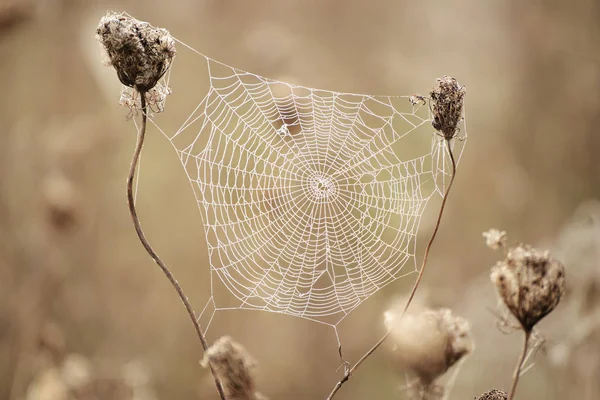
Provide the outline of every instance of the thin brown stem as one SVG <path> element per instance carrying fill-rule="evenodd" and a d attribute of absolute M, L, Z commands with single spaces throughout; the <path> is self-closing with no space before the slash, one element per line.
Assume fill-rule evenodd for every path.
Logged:
<path fill-rule="evenodd" d="M 431 247 L 437 235 L 447 200 L 455 178 L 456 172 L 456 163 L 449 140 L 445 140 L 452 165 L 451 177 L 443 197 L 438 216 L 435 227 L 425 250 L 424 256 L 420 270 L 408 300 L 406 304 L 402 315 L 405 314 L 412 301 L 423 276 L 426 266 Z"/>
<path fill-rule="evenodd" d="M 528 349 L 528 345 L 531 334 L 531 330 L 526 330 L 524 337 L 524 341 L 521 353 L 513 375 L 512 387 L 508 396 L 508 400 L 512 400 L 514 397 L 519 379 L 522 367 L 527 354 Z"/>
<path fill-rule="evenodd" d="M 208 344 L 205 336 L 200 326 L 194 311 L 186 295 L 172 273 L 163 261 L 159 257 L 147 240 L 141 226 L 137 213 L 133 192 L 133 183 L 139 159 L 143 146 L 146 132 L 147 122 L 147 109 L 145 96 L 145 92 L 140 92 L 142 119 L 142 124 L 141 128 L 138 132 L 137 142 L 131 163 L 127 180 L 127 197 L 129 209 L 137 235 L 144 248 L 159 267 L 170 282 L 176 291 L 184 305 L 187 312 L 194 326 L 201 343 L 205 352 L 208 348 Z M 220 380 L 211 366 L 210 368 L 214 378 L 218 393 L 222 400 L 227 400 Z"/>
<path fill-rule="evenodd" d="M 412 290 L 401 317 L 403 317 L 412 301 L 422 278 L 427 262 L 430 250 L 438 232 L 448 196 L 454 181 L 456 173 L 456 163 L 450 144 L 450 140 L 445 140 L 452 165 L 451 177 L 443 197 L 435 227 L 425 250 L 423 261 L 419 273 Z M 387 339 L 391 332 L 389 329 L 378 341 L 378 342 L 361 357 L 353 367 L 349 369 L 342 379 L 337 383 L 329 395 L 326 400 L 331 400 L 342 386 L 365 360 Z"/>

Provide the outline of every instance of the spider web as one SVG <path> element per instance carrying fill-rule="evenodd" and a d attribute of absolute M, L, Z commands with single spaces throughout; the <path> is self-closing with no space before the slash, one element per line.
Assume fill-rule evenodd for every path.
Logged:
<path fill-rule="evenodd" d="M 159 128 L 175 148 L 194 191 L 204 225 L 211 272 L 211 296 L 202 313 L 210 313 L 207 330 L 216 311 L 238 309 L 262 310 L 305 318 L 335 327 L 360 304 L 386 285 L 416 271 L 416 249 L 418 228 L 428 200 L 436 193 L 441 195 L 450 176 L 450 162 L 445 144 L 432 127 L 429 107 L 413 96 L 378 96 L 338 92 L 306 87 L 271 79 L 232 67 L 210 58 L 182 42 L 177 42 L 206 60 L 210 88 L 178 130 L 170 134 Z M 217 297 L 216 284 L 222 284 L 233 297 L 233 301 L 221 303 Z M 465 141 L 452 140 L 451 145 L 459 158 Z"/>

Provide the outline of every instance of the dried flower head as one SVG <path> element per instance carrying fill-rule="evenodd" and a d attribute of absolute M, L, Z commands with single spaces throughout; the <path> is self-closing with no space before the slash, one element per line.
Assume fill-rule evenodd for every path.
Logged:
<path fill-rule="evenodd" d="M 265 398 L 255 391 L 254 379 L 250 372 L 256 365 L 255 360 L 251 357 L 243 346 L 237 343 L 230 337 L 224 336 L 215 342 L 206 352 L 202 361 L 202 365 L 206 367 L 210 364 L 222 383 L 226 397 L 230 400 L 258 400 Z"/>
<path fill-rule="evenodd" d="M 438 78 L 436 85 L 430 94 L 433 117 L 432 125 L 437 131 L 441 132 L 445 139 L 449 140 L 455 137 L 458 132 L 458 124 L 462 117 L 464 98 L 466 92 L 466 88 L 460 85 L 455 78 L 445 76 L 442 78 Z"/>
<path fill-rule="evenodd" d="M 505 231 L 500 231 L 496 229 L 491 229 L 482 234 L 486 241 L 486 246 L 492 249 L 496 250 L 500 248 L 504 248 L 506 245 L 507 235 Z"/>
<path fill-rule="evenodd" d="M 505 260 L 499 262 L 492 268 L 491 279 L 495 285 L 500 298 L 510 311 L 517 319 L 526 332 L 530 331 L 538 322 L 555 308 L 564 294 L 565 288 L 565 273 L 564 266 L 557 260 L 551 257 L 548 251 L 541 251 L 526 245 L 521 245 L 509 250 Z"/>
<path fill-rule="evenodd" d="M 474 344 L 470 330 L 470 324 L 464 319 L 454 315 L 450 309 L 441 309 L 435 310 L 427 309 L 419 314 L 405 314 L 402 318 L 398 312 L 397 317 L 393 317 L 394 313 L 390 312 L 386 313 L 386 324 L 391 331 L 392 357 L 400 366 L 413 372 L 425 387 L 429 386 L 459 360 L 474 350 Z"/>
<path fill-rule="evenodd" d="M 108 64 L 114 67 L 120 80 L 124 85 L 134 88 L 142 93 L 146 93 L 155 86 L 169 68 L 176 53 L 174 40 L 167 30 L 153 27 L 149 23 L 140 21 L 125 14 L 110 13 L 102 18 L 96 31 L 98 39 L 106 51 L 108 58 Z"/>
<path fill-rule="evenodd" d="M 475 399 L 477 400 L 505 400 L 508 398 L 506 393 L 504 391 L 496 389 L 491 390 L 484 393 L 480 396 Z"/>

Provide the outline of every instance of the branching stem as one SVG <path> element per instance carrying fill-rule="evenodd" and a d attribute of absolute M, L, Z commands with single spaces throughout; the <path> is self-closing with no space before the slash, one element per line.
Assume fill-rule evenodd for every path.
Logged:
<path fill-rule="evenodd" d="M 510 392 L 508 396 L 508 400 L 512 400 L 514 397 L 519 379 L 522 367 L 527 354 L 528 349 L 528 345 L 531 334 L 531 330 L 525 330 L 524 341 L 521 353 L 513 375 L 513 379 L 511 388 Z"/>
<path fill-rule="evenodd" d="M 449 140 L 445 139 L 444 138 L 451 161 L 452 166 L 451 177 L 443 197 L 435 227 L 425 250 L 424 256 L 420 270 L 408 300 L 403 311 L 401 318 L 403 317 L 413 299 L 417 289 L 421 281 L 427 262 L 430 250 L 437 235 L 447 200 L 450 191 L 454 181 L 456 173 L 456 163 Z M 387 339 L 391 332 L 389 329 L 378 341 L 378 342 L 362 356 L 352 368 L 350 368 L 340 381 L 335 386 L 329 395 L 326 400 L 331 400 L 342 386 L 354 373 L 359 366 Z"/>
<path fill-rule="evenodd" d="M 208 343 L 191 305 L 183 290 L 170 270 L 160 258 L 151 246 L 146 238 L 141 226 L 137 213 L 133 192 L 133 183 L 139 159 L 143 146 L 146 132 L 147 122 L 147 108 L 145 96 L 145 92 L 140 91 L 142 119 L 142 124 L 141 128 L 138 132 L 137 142 L 131 163 L 127 180 L 127 197 L 130 214 L 132 218 L 135 229 L 141 243 L 150 256 L 160 268 L 164 274 L 168 279 L 176 291 L 184 305 L 187 312 L 194 326 L 201 343 L 205 352 L 208 348 Z M 227 400 L 220 380 L 211 366 L 211 371 L 214 377 L 215 383 L 221 400 Z"/>

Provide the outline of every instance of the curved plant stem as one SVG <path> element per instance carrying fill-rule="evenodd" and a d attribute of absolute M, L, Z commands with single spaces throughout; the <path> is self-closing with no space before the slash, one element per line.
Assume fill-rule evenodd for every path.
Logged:
<path fill-rule="evenodd" d="M 431 247 L 437 235 L 449 193 L 452 187 L 456 173 L 456 163 L 450 144 L 450 140 L 445 140 L 452 165 L 451 177 L 443 197 L 435 227 L 425 250 L 424 256 L 420 270 L 408 300 L 406 304 L 401 317 L 403 317 L 412 301 L 422 278 L 427 262 Z M 389 329 L 378 341 L 378 342 L 362 356 L 352 368 L 350 368 L 340 381 L 336 384 L 334 388 L 327 398 L 327 400 L 331 400 L 342 386 L 354 373 L 359 366 L 387 339 L 391 332 Z"/>
<path fill-rule="evenodd" d="M 451 177 L 447 188 L 444 194 L 435 227 L 427 246 L 425 250 L 424 256 L 420 270 L 408 300 L 406 304 L 402 315 L 405 314 L 412 301 L 423 276 L 427 262 L 431 247 L 437 235 L 447 200 L 455 178 L 456 172 L 456 162 L 450 145 L 450 141 L 446 140 L 447 147 L 452 166 Z"/>
<path fill-rule="evenodd" d="M 147 109 L 145 96 L 145 92 L 139 92 L 141 99 L 142 125 L 138 133 L 137 142 L 131 163 L 127 180 L 127 197 L 130 214 L 132 218 L 135 229 L 141 243 L 150 256 L 160 268 L 164 274 L 168 279 L 176 291 L 184 305 L 189 316 L 194 326 L 201 343 L 205 352 L 208 348 L 208 344 L 205 336 L 188 299 L 183 290 L 169 269 L 159 257 L 147 240 L 140 224 L 134 200 L 133 189 L 133 183 L 139 159 L 143 146 L 146 132 L 147 122 Z M 222 384 L 211 365 L 211 369 L 219 395 L 222 400 L 226 400 Z"/>
<path fill-rule="evenodd" d="M 527 353 L 529 340 L 531 335 L 531 330 L 527 330 L 529 331 L 525 331 L 524 341 L 522 351 L 519 358 L 518 362 L 513 375 L 512 387 L 508 396 L 508 400 L 512 400 L 515 394 L 521 371 Z"/>

